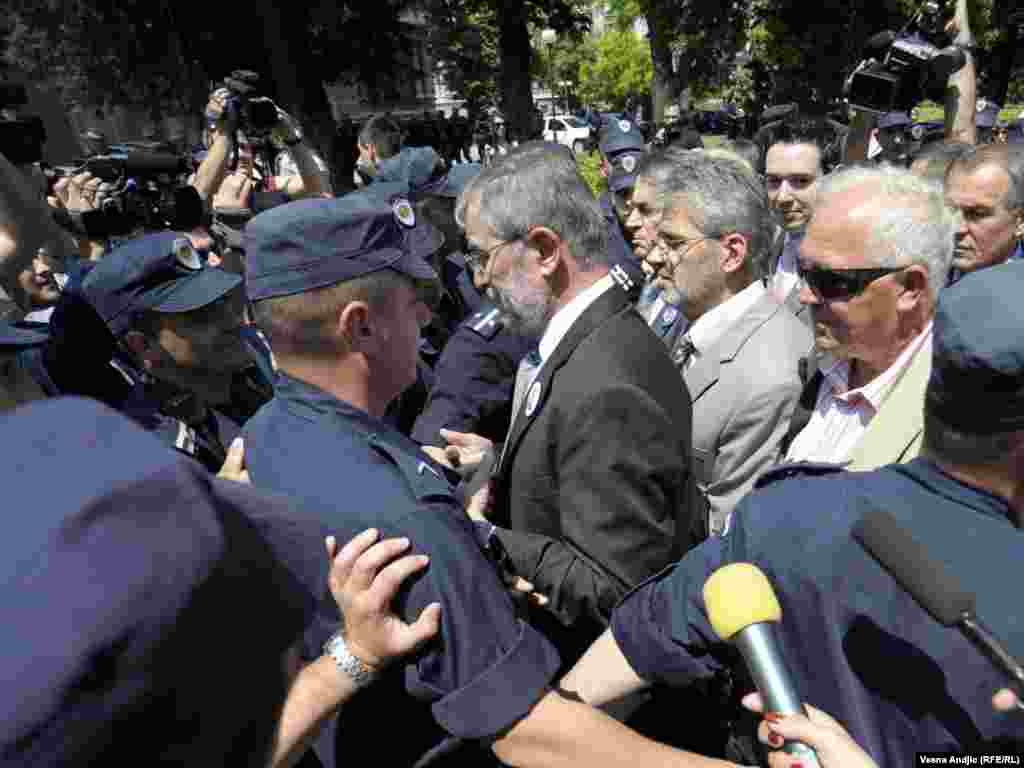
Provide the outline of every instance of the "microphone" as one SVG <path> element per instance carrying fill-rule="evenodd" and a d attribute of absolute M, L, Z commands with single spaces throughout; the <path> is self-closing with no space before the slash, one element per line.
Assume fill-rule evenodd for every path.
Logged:
<path fill-rule="evenodd" d="M 733 563 L 716 570 L 704 584 L 703 595 L 710 622 L 717 634 L 725 640 L 734 643 L 742 655 L 763 699 L 766 712 L 774 711 L 783 714 L 806 714 L 786 663 L 778 648 L 773 625 L 781 620 L 781 608 L 766 575 L 755 565 L 748 563 Z M 808 745 L 788 740 L 782 750 L 799 758 L 804 765 L 819 766 L 817 755 Z"/>
<path fill-rule="evenodd" d="M 956 627 L 1014 683 L 1019 696 L 1024 690 L 1024 668 L 978 618 L 975 613 L 975 596 L 964 590 L 956 578 L 944 564 L 931 558 L 921 544 L 890 514 L 864 500 L 868 510 L 853 528 L 852 535 L 870 555 L 874 557 L 934 620 L 947 627 Z"/>

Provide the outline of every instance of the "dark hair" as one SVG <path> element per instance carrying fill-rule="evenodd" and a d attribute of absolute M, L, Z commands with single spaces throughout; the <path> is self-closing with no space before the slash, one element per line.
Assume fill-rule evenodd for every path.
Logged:
<path fill-rule="evenodd" d="M 402 133 L 396 122 L 385 116 L 374 116 L 362 128 L 358 137 L 358 143 L 365 146 L 374 146 L 378 156 L 382 159 L 386 159 L 398 154 L 402 148 Z"/>

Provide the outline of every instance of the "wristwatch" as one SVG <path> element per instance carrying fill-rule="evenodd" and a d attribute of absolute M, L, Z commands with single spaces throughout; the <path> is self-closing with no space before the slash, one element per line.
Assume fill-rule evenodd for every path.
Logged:
<path fill-rule="evenodd" d="M 365 687 L 372 683 L 377 677 L 377 673 L 368 667 L 348 649 L 341 630 L 337 630 L 326 642 L 323 647 L 324 653 L 332 658 L 338 668 L 352 680 L 357 689 Z"/>

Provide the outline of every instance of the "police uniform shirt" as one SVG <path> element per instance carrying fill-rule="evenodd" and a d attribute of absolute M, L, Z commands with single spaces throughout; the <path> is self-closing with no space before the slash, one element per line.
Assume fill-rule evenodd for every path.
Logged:
<path fill-rule="evenodd" d="M 598 201 L 608 227 L 609 237 L 608 251 L 609 263 L 612 268 L 612 276 L 634 301 L 638 300 L 643 289 L 645 278 L 639 262 L 630 245 L 624 237 L 610 197 L 610 193 L 604 193 Z"/>
<path fill-rule="evenodd" d="M 497 308 L 487 307 L 460 325 L 448 342 L 435 369 L 435 382 L 423 411 L 416 421 L 410 437 L 422 445 L 441 445 L 440 428 L 479 434 L 497 443 L 503 442 L 511 420 L 511 402 L 517 365 L 535 342 L 502 326 Z"/>
<path fill-rule="evenodd" d="M 990 696 L 1006 682 L 993 665 L 955 629 L 938 625 L 850 535 L 862 515 L 864 498 L 891 512 L 933 558 L 946 564 L 977 601 L 977 613 L 1016 658 L 1024 658 L 1024 613 L 1016 577 L 1024 552 L 1024 533 L 1010 523 L 1011 510 L 1003 499 L 950 478 L 924 458 L 866 473 L 844 473 L 825 465 L 789 465 L 764 475 L 757 490 L 736 508 L 728 534 L 710 539 L 675 565 L 629 594 L 615 611 L 611 631 L 631 666 L 642 679 L 682 687 L 728 666 L 735 655 L 717 636 L 708 621 L 702 594 L 705 581 L 720 566 L 734 562 L 753 562 L 765 572 L 782 606 L 782 621 L 775 632 L 801 698 L 837 718 L 880 765 L 911 765 L 917 751 L 971 749 L 979 742 L 1022 737 L 1020 721 L 993 711 Z"/>
<path fill-rule="evenodd" d="M 385 537 L 408 535 L 414 550 L 432 558 L 428 570 L 401 595 L 396 608 L 406 621 L 413 621 L 430 602 L 441 603 L 441 638 L 397 668 L 395 685 L 380 684 L 365 692 L 378 706 L 367 701 L 343 714 L 336 726 L 348 734 L 317 743 L 319 757 L 332 766 L 331 741 L 340 749 L 380 727 L 382 713 L 400 728 L 400 737 L 375 743 L 375 759 L 382 765 L 409 765 L 447 734 L 467 740 L 492 737 L 524 717 L 552 681 L 561 662 L 549 642 L 517 616 L 510 597 L 477 541 L 475 527 L 455 501 L 452 488 L 417 445 L 381 421 L 317 388 L 279 372 L 274 398 L 245 425 L 246 461 L 253 485 L 290 494 L 319 510 L 328 529 L 343 543 L 372 525 Z M 331 627 L 323 626 L 308 638 L 311 652 L 317 654 Z M 418 702 L 401 694 L 399 684 Z M 423 734 L 424 720 L 433 730 Z M 433 722 L 424 714 L 428 703 Z"/>

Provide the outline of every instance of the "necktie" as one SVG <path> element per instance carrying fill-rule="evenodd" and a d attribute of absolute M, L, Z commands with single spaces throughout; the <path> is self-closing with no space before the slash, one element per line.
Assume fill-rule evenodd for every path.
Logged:
<path fill-rule="evenodd" d="M 684 334 L 674 350 L 672 357 L 673 361 L 680 369 L 684 369 L 696 348 L 688 334 Z"/>
<path fill-rule="evenodd" d="M 531 384 L 542 364 L 542 360 L 538 349 L 534 348 L 522 359 L 517 370 L 513 398 L 512 421 L 513 423 L 519 412 Z"/>

